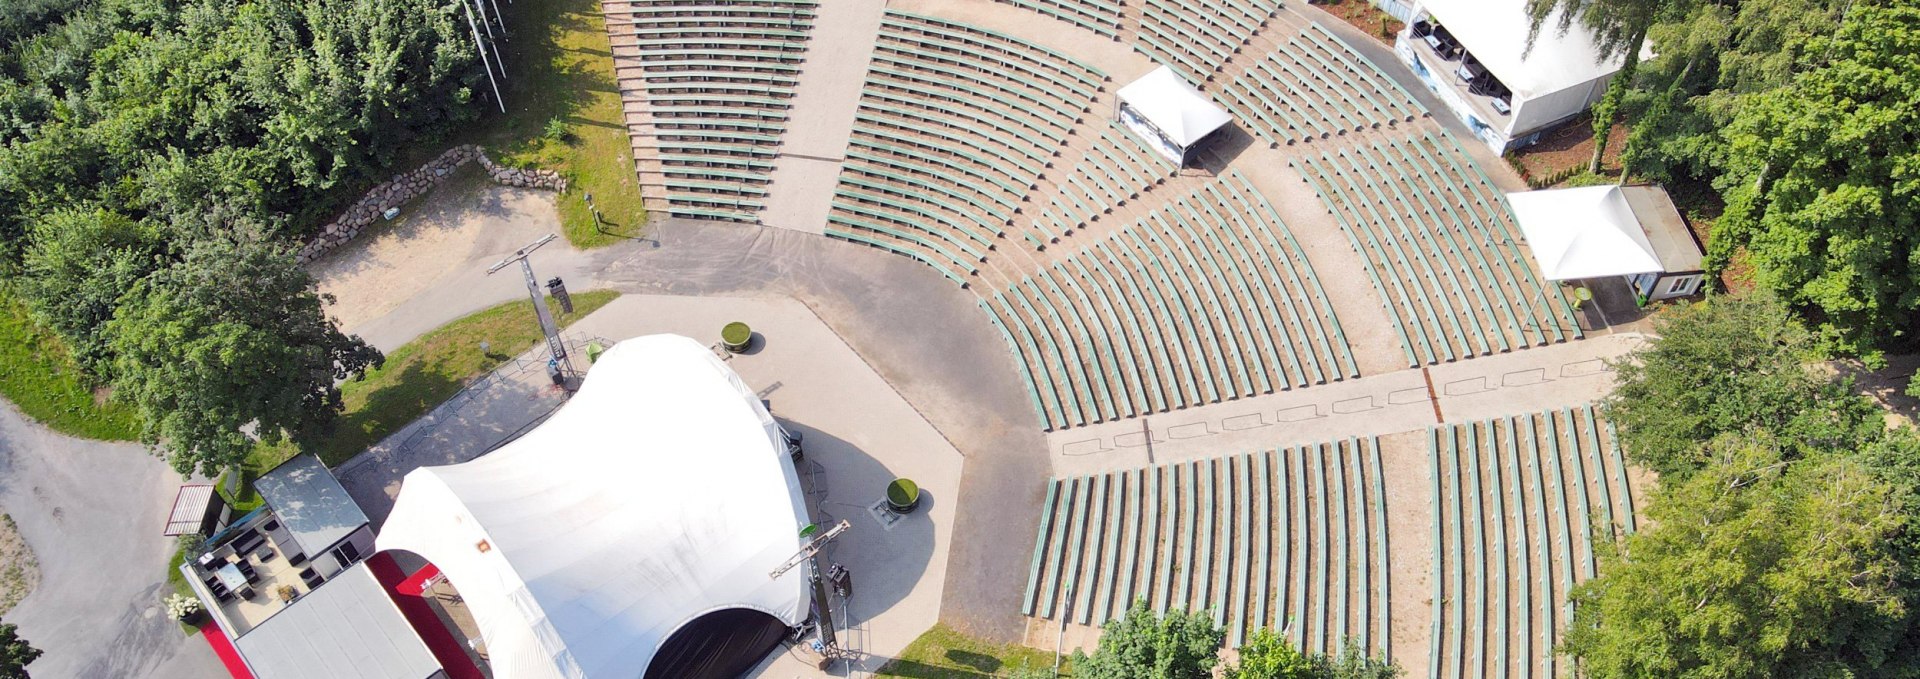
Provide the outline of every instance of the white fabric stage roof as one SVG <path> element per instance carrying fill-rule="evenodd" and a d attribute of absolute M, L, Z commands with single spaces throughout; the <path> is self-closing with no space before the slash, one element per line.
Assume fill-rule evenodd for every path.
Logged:
<path fill-rule="evenodd" d="M 1120 100 L 1127 103 L 1167 136 L 1169 140 L 1184 147 L 1189 146 L 1230 121 L 1232 117 L 1166 66 L 1162 66 L 1120 89 L 1117 94 Z"/>
<path fill-rule="evenodd" d="M 1548 17 L 1530 54 L 1526 45 L 1529 23 L 1525 0 L 1424 0 L 1422 4 L 1462 45 L 1520 99 L 1534 98 L 1586 83 L 1619 70 L 1625 60 L 1620 56 L 1601 62 L 1598 49 L 1587 30 L 1576 21 L 1563 36 L 1558 30 L 1559 13 Z"/>
<path fill-rule="evenodd" d="M 1507 199 L 1544 276 L 1551 281 L 1661 272 L 1665 270 L 1645 231 L 1619 186 L 1600 186 L 1508 193 Z"/>
<path fill-rule="evenodd" d="M 677 628 L 702 614 L 725 608 L 751 608 L 795 625 L 807 615 L 804 565 L 773 580 L 768 573 L 799 551 L 806 510 L 781 431 L 754 391 L 704 345 L 680 335 L 654 335 L 622 341 L 603 354 L 571 401 L 539 427 L 494 453 L 457 465 L 419 468 L 408 475 L 375 546 L 411 551 L 434 563 L 461 594 L 482 632 L 495 676 L 537 679 L 643 675 L 655 654 Z"/>

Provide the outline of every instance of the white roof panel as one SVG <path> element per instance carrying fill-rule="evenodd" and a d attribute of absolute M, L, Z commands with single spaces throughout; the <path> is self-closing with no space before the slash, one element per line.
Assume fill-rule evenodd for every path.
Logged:
<path fill-rule="evenodd" d="M 1507 199 L 1544 276 L 1552 281 L 1659 272 L 1664 271 L 1659 258 L 1619 187 L 1614 185 L 1533 191 L 1507 194 Z"/>
<path fill-rule="evenodd" d="M 410 473 L 375 546 L 412 551 L 436 565 L 463 597 L 487 644 L 495 675 L 530 679 L 631 676 L 644 672 L 661 644 L 681 625 L 706 612 L 735 607 L 764 611 L 791 625 L 805 618 L 805 568 L 792 569 L 776 579 L 769 573 L 799 550 L 806 510 L 781 431 L 755 393 L 705 346 L 684 336 L 656 335 L 622 341 L 601 356 L 567 405 L 536 429 L 494 453 L 459 465 L 420 468 Z"/>
<path fill-rule="evenodd" d="M 1118 96 L 1177 144 L 1189 146 L 1232 120 L 1229 114 L 1212 103 L 1208 98 L 1177 75 L 1167 66 L 1163 65 L 1119 90 Z"/>
<path fill-rule="evenodd" d="M 424 679 L 443 669 L 364 564 L 357 564 L 308 593 L 235 640 L 235 644 L 258 679 L 332 679 L 342 677 L 373 679 Z"/>
<path fill-rule="evenodd" d="M 1424 8 L 1477 59 L 1520 99 L 1533 98 L 1583 84 L 1618 71 L 1624 62 L 1622 55 L 1603 60 L 1589 32 L 1576 21 L 1563 35 L 1557 30 L 1559 14 L 1548 16 L 1530 53 L 1526 45 L 1529 23 L 1525 0 L 1424 0 Z"/>
<path fill-rule="evenodd" d="M 312 455 L 299 455 L 261 476 L 255 483 L 255 487 L 275 515 L 309 556 L 319 555 L 369 521 L 362 510 L 320 460 Z"/>

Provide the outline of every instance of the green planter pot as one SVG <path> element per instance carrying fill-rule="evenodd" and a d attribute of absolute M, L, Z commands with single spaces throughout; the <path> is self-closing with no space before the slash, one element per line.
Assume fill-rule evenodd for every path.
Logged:
<path fill-rule="evenodd" d="M 887 501 L 890 509 L 895 512 L 903 514 L 910 513 L 916 510 L 921 500 L 921 493 L 916 483 L 908 479 L 902 479 L 893 480 L 887 487 Z"/>
<path fill-rule="evenodd" d="M 752 331 L 749 325 L 743 322 L 731 322 L 724 326 L 721 333 L 722 344 L 729 352 L 736 353 L 744 352 L 750 344 L 752 339 Z"/>

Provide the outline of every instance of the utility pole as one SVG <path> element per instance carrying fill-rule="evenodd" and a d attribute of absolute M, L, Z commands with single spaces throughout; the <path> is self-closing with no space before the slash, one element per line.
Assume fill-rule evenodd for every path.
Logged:
<path fill-rule="evenodd" d="M 556 239 L 556 235 L 551 233 L 524 247 L 486 269 L 489 276 L 517 261 L 521 266 L 538 321 L 546 338 L 552 363 L 569 375 L 575 374 L 554 318 L 547 304 L 540 284 L 530 263 L 530 256 L 533 251 Z"/>

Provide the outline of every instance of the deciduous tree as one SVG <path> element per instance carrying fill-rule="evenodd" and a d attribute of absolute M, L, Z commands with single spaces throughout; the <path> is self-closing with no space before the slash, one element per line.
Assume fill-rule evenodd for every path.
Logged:
<path fill-rule="evenodd" d="M 1073 674 L 1080 679 L 1211 679 L 1225 635 L 1208 614 L 1171 610 L 1163 616 L 1156 616 L 1144 599 L 1136 602 L 1125 616 L 1105 623 L 1095 654 L 1088 656 L 1076 651 Z"/>
<path fill-rule="evenodd" d="M 1705 465 L 1701 447 L 1720 435 L 1766 430 L 1777 436 L 1785 448 L 1797 456 L 1871 440 L 1882 427 L 1875 406 L 1837 383 L 1809 371 L 1811 337 L 1779 301 L 1764 294 L 1740 298 L 1718 295 L 1705 302 L 1684 305 L 1657 318 L 1657 335 L 1646 345 L 1615 363 L 1616 387 L 1605 403 L 1607 415 L 1619 428 L 1624 449 L 1632 460 L 1667 476 L 1685 476 Z"/>
<path fill-rule="evenodd" d="M 26 667 L 38 658 L 43 653 L 18 636 L 16 626 L 12 624 L 0 624 L 0 679 L 30 679 Z"/>
<path fill-rule="evenodd" d="M 1573 589 L 1574 616 L 1560 650 L 1578 658 L 1586 676 L 1602 679 L 1637 677 L 1720 678 L 1914 676 L 1912 592 L 1901 582 L 1907 571 L 1894 552 L 1909 522 L 1899 490 L 1881 480 L 1860 459 L 1830 454 L 1793 459 L 1766 437 L 1728 435 L 1710 447 L 1711 462 L 1687 479 L 1663 481 L 1646 510 L 1651 526 L 1601 554 L 1599 576 Z"/>
<path fill-rule="evenodd" d="M 268 240 L 258 225 L 240 219 L 196 236 L 180 261 L 157 271 L 134 286 L 107 327 L 118 395 L 138 407 L 146 420 L 145 439 L 161 447 L 176 470 L 210 475 L 239 463 L 253 446 L 249 432 L 270 443 L 290 434 L 299 439 L 323 434 L 343 407 L 337 381 L 359 374 L 382 359 L 380 353 L 355 337 L 345 336 L 327 318 L 311 277 L 295 264 L 289 250 Z"/>

